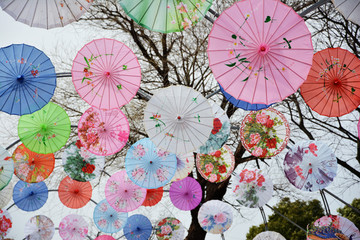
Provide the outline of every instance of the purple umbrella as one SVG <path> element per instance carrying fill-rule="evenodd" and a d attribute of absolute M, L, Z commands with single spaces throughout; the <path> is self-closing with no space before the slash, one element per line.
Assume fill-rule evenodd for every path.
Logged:
<path fill-rule="evenodd" d="M 174 206 L 182 210 L 188 211 L 193 209 L 198 206 L 202 198 L 202 190 L 200 184 L 194 179 L 190 177 L 187 177 L 183 179 L 182 180 L 173 182 L 171 185 L 169 193 L 170 193 L 170 198 Z"/>

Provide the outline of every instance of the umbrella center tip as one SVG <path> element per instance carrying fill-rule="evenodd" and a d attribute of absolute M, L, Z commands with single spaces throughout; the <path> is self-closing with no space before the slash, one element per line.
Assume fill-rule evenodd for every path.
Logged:
<path fill-rule="evenodd" d="M 109 77 L 110 76 L 110 72 L 105 72 L 105 76 Z"/>
<path fill-rule="evenodd" d="M 269 49 L 269 46 L 266 44 L 261 44 L 259 47 L 259 53 L 263 55 L 266 55 L 264 54 L 268 53 Z"/>
<path fill-rule="evenodd" d="M 48 127 L 47 126 L 46 124 L 41 124 L 40 127 L 42 131 L 46 132 Z"/>
<path fill-rule="evenodd" d="M 339 78 L 335 78 L 333 82 L 334 85 L 339 86 L 341 84 L 341 80 Z"/>
<path fill-rule="evenodd" d="M 19 83 L 23 83 L 25 79 L 24 75 L 19 75 L 17 76 L 17 80 Z"/>
<path fill-rule="evenodd" d="M 152 162 L 154 161 L 150 161 L 150 164 L 154 163 Z"/>
<path fill-rule="evenodd" d="M 180 120 L 181 120 L 181 116 L 177 116 L 177 119 Z"/>

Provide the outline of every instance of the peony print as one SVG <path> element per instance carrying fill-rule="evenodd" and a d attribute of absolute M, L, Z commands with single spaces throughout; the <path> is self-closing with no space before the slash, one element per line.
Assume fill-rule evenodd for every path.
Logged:
<path fill-rule="evenodd" d="M 206 231 L 215 234 L 220 234 L 224 233 L 228 229 L 229 229 L 231 225 L 233 220 L 233 216 L 231 206 L 228 204 L 218 200 L 211 200 L 206 202 L 200 207 L 198 215 L 198 220 L 201 227 Z"/>
<path fill-rule="evenodd" d="M 159 222 L 155 228 L 155 233 L 156 235 L 158 240 L 169 240 L 171 239 L 176 240 L 180 240 L 184 239 L 185 229 L 181 223 L 178 219 L 172 217 L 168 217 L 168 218 L 163 219 Z"/>

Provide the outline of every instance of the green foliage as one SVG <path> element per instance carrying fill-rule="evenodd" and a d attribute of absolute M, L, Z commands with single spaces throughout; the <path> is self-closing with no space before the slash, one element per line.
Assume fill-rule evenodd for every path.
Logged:
<path fill-rule="evenodd" d="M 360 228 L 360 215 L 354 211 L 349 207 L 347 206 L 345 206 L 342 208 L 337 209 L 337 211 L 339 214 L 339 215 L 348 219 L 354 223 L 359 230 Z M 356 208 L 359 209 L 360 209 L 360 198 L 356 198 L 352 201 L 351 205 Z"/>
<path fill-rule="evenodd" d="M 305 201 L 298 200 L 292 203 L 289 198 L 283 198 L 274 208 L 282 214 L 306 230 L 307 225 L 311 223 L 324 215 L 324 211 L 319 200 Z M 268 223 L 269 230 L 277 232 L 283 235 L 286 239 L 297 240 L 301 240 L 306 239 L 306 233 L 301 230 L 277 214 L 273 213 L 273 214 L 269 216 Z M 265 226 L 262 224 L 258 226 L 252 226 L 246 236 L 246 240 L 252 240 L 255 236 L 261 232 L 265 231 Z"/>

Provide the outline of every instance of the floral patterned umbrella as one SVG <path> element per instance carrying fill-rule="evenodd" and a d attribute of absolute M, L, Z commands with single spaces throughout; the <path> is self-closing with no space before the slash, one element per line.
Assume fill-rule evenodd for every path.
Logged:
<path fill-rule="evenodd" d="M 284 168 L 285 174 L 289 181 L 298 189 L 309 191 L 314 191 L 323 189 L 329 185 L 334 179 L 337 173 L 337 160 L 335 155 L 331 149 L 325 144 L 322 142 L 309 140 L 307 141 L 301 141 L 296 143 L 289 151 L 286 155 L 284 161 Z"/>
<path fill-rule="evenodd" d="M 230 148 L 225 144 L 221 149 L 208 154 L 197 154 L 196 165 L 199 172 L 204 179 L 211 182 L 222 182 L 229 178 L 234 169 L 235 163 L 235 159 L 233 154 Z"/>
<path fill-rule="evenodd" d="M 238 1 L 223 12 L 214 23 L 208 40 L 208 51 L 209 65 L 215 78 L 221 85 L 225 91 L 237 99 L 253 104 L 270 104 L 281 101 L 296 91 L 306 79 L 312 64 L 313 50 L 311 34 L 304 21 L 292 8 L 277 0 L 249 0 L 245 1 Z"/>
<path fill-rule="evenodd" d="M 347 219 L 347 218 L 336 215 L 331 215 L 329 216 L 324 216 L 316 220 L 313 224 L 316 227 L 324 227 L 331 226 L 341 231 L 348 239 L 355 240 L 359 240 L 360 238 L 360 232 L 358 228 L 356 227 L 354 223 Z"/>
<path fill-rule="evenodd" d="M 77 181 L 84 182 L 92 180 L 99 176 L 104 166 L 105 158 L 104 156 L 100 156 L 90 153 L 82 144 L 80 140 L 78 140 L 70 144 L 64 151 L 62 155 L 63 166 L 66 173 L 72 179 Z"/>
<path fill-rule="evenodd" d="M 5 188 L 0 191 L 0 209 L 3 209 L 9 202 L 12 198 L 13 186 L 14 185 L 10 182 Z"/>
<path fill-rule="evenodd" d="M 6 236 L 10 231 L 12 227 L 12 220 L 10 215 L 6 210 L 0 209 L 0 237 L 1 239 L 5 239 Z"/>
<path fill-rule="evenodd" d="M 26 223 L 24 232 L 25 232 L 26 239 L 37 240 L 51 240 L 53 237 L 55 230 L 54 224 L 51 219 L 43 215 L 37 215 L 33 217 Z"/>
<path fill-rule="evenodd" d="M 59 234 L 63 240 L 83 240 L 87 237 L 88 231 L 88 224 L 82 216 L 75 214 L 70 214 L 72 215 L 68 215 L 61 220 L 59 227 Z"/>
<path fill-rule="evenodd" d="M 210 103 L 200 93 L 189 87 L 180 86 L 172 86 L 158 90 L 148 102 L 144 112 L 144 125 L 147 133 L 156 146 L 163 149 L 177 154 L 184 153 L 188 153 L 194 151 L 204 144 L 208 140 L 213 127 L 213 123 L 214 115 Z"/>
<path fill-rule="evenodd" d="M 212 0 L 184 0 L 166 1 L 144 0 L 118 0 L 125 12 L 136 22 L 140 25 L 150 30 L 165 33 L 182 31 L 196 24 L 201 20 L 212 5 Z"/>
<path fill-rule="evenodd" d="M 45 183 L 44 182 L 34 183 L 27 183 L 20 180 L 15 185 L 13 191 L 13 200 L 16 206 L 21 209 L 25 211 L 34 211 L 40 209 L 46 202 L 48 198 L 48 189 Z"/>
<path fill-rule="evenodd" d="M 232 180 L 232 190 L 235 195 L 237 201 L 242 205 L 246 207 L 252 208 L 261 207 L 267 203 L 272 197 L 273 189 L 273 185 L 272 180 L 261 171 L 262 170 L 256 169 L 253 170 L 249 169 L 245 169 L 238 173 L 240 171 L 235 170 L 236 173 Z"/>
<path fill-rule="evenodd" d="M 272 108 L 270 108 L 257 111 L 253 111 L 246 115 L 244 119 L 241 124 L 240 133 L 241 141 L 244 147 L 254 156 L 262 158 L 267 158 L 272 157 L 280 153 L 286 146 L 289 140 L 290 136 L 290 128 L 285 116 L 278 111 Z"/>
<path fill-rule="evenodd" d="M 12 158 L 14 162 L 14 171 L 16 176 L 21 180 L 30 183 L 34 183 L 42 181 L 46 179 L 52 172 L 54 168 L 55 164 L 55 159 L 54 154 L 50 153 L 51 154 L 41 154 L 33 152 L 25 147 L 23 143 L 17 147 L 13 153 Z"/>
<path fill-rule="evenodd" d="M 267 232 L 258 233 L 260 234 L 256 235 L 254 239 L 252 240 L 286 240 L 282 235 L 276 232 L 272 231 L 265 231 Z"/>
<path fill-rule="evenodd" d="M 93 1 L 94 0 L 67 0 L 65 1 L 61 0 L 51 1 L 41 0 L 26 2 L 22 0 L 8 0 L 0 2 L 0 7 L 17 21 L 21 22 L 28 25 L 32 27 L 44 28 L 49 29 L 53 28 L 62 27 L 68 24 L 78 20 L 90 7 Z"/>
<path fill-rule="evenodd" d="M 218 200 L 211 200 L 204 203 L 200 208 L 198 214 L 198 221 L 201 227 L 207 232 L 215 234 L 222 234 L 231 227 L 233 220 L 233 215 L 231 206 L 228 204 Z"/>
<path fill-rule="evenodd" d="M 83 47 L 78 53 L 74 60 L 72 70 L 72 79 L 76 90 L 83 99 L 92 106 L 103 110 L 118 109 L 129 102 L 135 95 L 140 87 L 141 75 L 140 65 L 136 56 L 128 46 L 114 39 L 103 38 L 94 40 Z"/>
<path fill-rule="evenodd" d="M 131 146 L 126 155 L 125 160 L 125 165 L 126 171 L 129 177 L 134 183 L 143 188 L 152 189 L 161 187 L 170 182 L 175 173 L 177 164 L 176 155 L 157 148 L 153 142 L 149 138 L 145 138 L 138 141 Z"/>
<path fill-rule="evenodd" d="M 149 207 L 154 206 L 161 201 L 161 200 L 163 196 L 163 187 L 159 187 L 161 188 L 153 189 L 146 189 L 146 197 L 142 205 L 142 206 L 146 206 Z"/>
<path fill-rule="evenodd" d="M 119 109 L 108 110 L 100 110 L 96 108 L 91 107 L 83 114 L 79 121 L 78 128 L 78 136 L 80 140 L 82 145 L 90 152 L 97 155 L 104 156 L 108 156 L 116 153 L 120 151 L 125 145 L 128 139 L 130 130 L 128 121 L 126 117 Z"/>
<path fill-rule="evenodd" d="M 186 231 L 184 227 L 178 219 L 172 217 L 168 217 L 161 220 L 154 229 L 155 231 L 156 236 L 158 240 L 182 240 L 184 239 L 185 231 Z"/>
<path fill-rule="evenodd" d="M 186 177 L 190 174 L 194 167 L 194 153 L 192 152 L 189 153 L 176 155 L 177 163 L 176 171 L 174 176 L 171 181 L 178 181 Z"/>
<path fill-rule="evenodd" d="M 110 233 L 115 233 L 120 231 L 124 226 L 127 221 L 128 217 L 128 213 L 121 212 L 117 212 L 114 208 L 110 206 L 110 205 L 105 198 L 104 200 L 103 200 L 97 204 L 94 210 L 93 217 L 94 222 L 97 227 L 101 232 Z"/>
<path fill-rule="evenodd" d="M 187 177 L 179 181 L 173 182 L 170 187 L 169 194 L 170 192 L 170 199 L 174 206 L 181 210 L 188 211 L 193 209 L 197 207 L 201 201 L 202 197 L 202 190 L 200 185 L 195 179 L 190 177 Z"/>
<path fill-rule="evenodd" d="M 121 170 L 111 176 L 106 183 L 105 192 L 106 199 L 110 205 L 118 212 L 129 212 L 134 210 L 141 206 L 145 199 L 146 195 L 146 189 L 140 187 L 132 182 L 128 176 L 125 170 Z"/>
<path fill-rule="evenodd" d="M 61 181 L 58 189 L 58 193 L 60 201 L 66 206 L 73 209 L 76 209 L 84 207 L 90 200 L 92 195 L 92 187 L 90 183 L 88 182 L 81 182 L 74 180 L 67 176 Z"/>
<path fill-rule="evenodd" d="M 10 154 L 7 150 L 0 146 L 0 191 L 8 185 L 11 179 L 14 172 L 14 164 Z"/>
<path fill-rule="evenodd" d="M 341 230 L 336 228 L 331 225 L 327 226 L 316 226 L 312 225 L 311 224 L 310 229 L 308 224 L 307 235 L 307 240 L 311 240 L 328 239 L 332 239 L 349 240 L 349 239 L 346 235 L 345 236 Z"/>
<path fill-rule="evenodd" d="M 65 110 L 53 102 L 50 102 L 38 111 L 31 114 L 21 116 L 19 120 L 18 129 L 18 134 L 21 141 L 28 149 L 34 152 L 44 154 L 53 153 L 57 151 L 65 145 L 70 135 L 71 129 L 71 125 L 69 117 L 65 111 Z"/>
<path fill-rule="evenodd" d="M 152 230 L 152 225 L 149 219 L 143 215 L 137 214 L 136 214 L 129 217 L 123 231 L 126 238 L 126 239 L 131 240 L 148 240 L 151 234 Z"/>
<path fill-rule="evenodd" d="M 212 109 L 214 114 L 213 124 L 213 128 L 209 137 L 205 144 L 200 147 L 198 151 L 199 153 L 206 154 L 213 152 L 220 149 L 226 142 L 230 134 L 230 120 L 227 115 L 226 113 L 220 106 L 213 102 L 211 102 Z"/>

